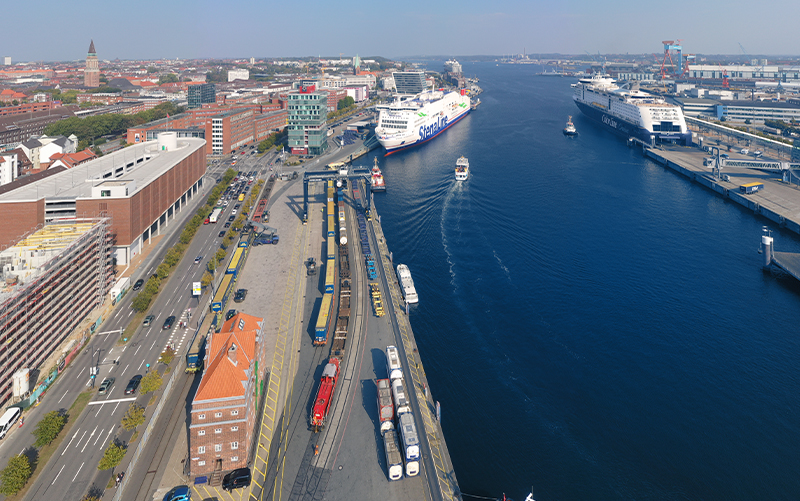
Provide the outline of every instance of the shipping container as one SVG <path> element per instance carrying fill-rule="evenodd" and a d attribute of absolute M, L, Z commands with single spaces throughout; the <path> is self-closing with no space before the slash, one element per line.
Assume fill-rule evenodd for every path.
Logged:
<path fill-rule="evenodd" d="M 401 363 L 398 349 L 394 345 L 386 347 L 387 367 L 387 374 L 390 380 L 401 379 L 403 378 L 402 366 Z"/>
<path fill-rule="evenodd" d="M 401 445 L 404 453 L 404 457 L 406 464 L 406 476 L 416 476 L 419 472 L 420 445 L 414 418 L 412 414 L 407 413 L 400 416 L 398 422 L 398 426 L 400 434 Z"/>
<path fill-rule="evenodd" d="M 411 412 L 409 401 L 408 401 L 402 379 L 396 379 L 392 381 L 392 391 L 394 399 L 396 415 L 400 418 L 404 414 Z"/>
<path fill-rule="evenodd" d="M 393 421 L 394 417 L 394 410 L 391 387 L 391 381 L 388 379 L 376 379 L 377 393 L 377 400 L 379 411 L 380 429 L 382 433 L 394 429 Z"/>
<path fill-rule="evenodd" d="M 396 433 L 392 428 L 383 435 L 389 481 L 395 481 L 401 479 L 403 476 L 403 460 L 399 447 Z"/>

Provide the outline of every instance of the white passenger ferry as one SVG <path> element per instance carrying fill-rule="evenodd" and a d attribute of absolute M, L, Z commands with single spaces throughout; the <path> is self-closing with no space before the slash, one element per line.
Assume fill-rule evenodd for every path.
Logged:
<path fill-rule="evenodd" d="M 377 106 L 379 111 L 378 124 L 375 131 L 378 141 L 386 150 L 388 154 L 428 141 L 444 131 L 470 112 L 470 99 L 465 90 L 447 92 L 439 90 L 435 91 L 426 91 L 413 96 L 396 96 L 391 103 Z"/>
<path fill-rule="evenodd" d="M 469 163 L 467 157 L 462 156 L 456 161 L 455 173 L 455 177 L 456 181 L 466 181 L 469 176 Z"/>
<path fill-rule="evenodd" d="M 412 304 L 418 302 L 418 296 L 414 286 L 410 271 L 407 265 L 403 264 L 399 264 L 397 267 L 397 276 L 403 291 L 403 293 L 406 303 Z"/>

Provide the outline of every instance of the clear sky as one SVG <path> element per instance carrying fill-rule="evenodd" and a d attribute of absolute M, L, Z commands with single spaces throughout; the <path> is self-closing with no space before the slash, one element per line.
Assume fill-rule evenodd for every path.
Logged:
<path fill-rule="evenodd" d="M 35 5 L 17 1 L 5 6 L 1 56 L 11 56 L 13 61 L 84 59 L 91 39 L 95 41 L 99 59 L 132 59 L 230 57 L 324 56 L 381 55 L 389 58 L 416 55 L 456 55 L 527 53 L 662 53 L 661 40 L 682 39 L 685 53 L 741 54 L 740 42 L 748 54 L 800 54 L 800 3 L 796 0 L 773 0 L 766 2 L 731 0 L 705 0 L 693 2 L 659 2 L 643 0 L 494 0 L 412 0 L 373 2 L 348 0 L 268 2 L 256 0 L 142 0 L 131 2 L 38 0 Z"/>

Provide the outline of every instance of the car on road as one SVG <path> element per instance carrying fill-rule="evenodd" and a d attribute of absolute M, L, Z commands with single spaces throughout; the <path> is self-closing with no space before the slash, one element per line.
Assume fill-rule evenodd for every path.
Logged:
<path fill-rule="evenodd" d="M 113 385 L 116 379 L 112 377 L 108 377 L 103 380 L 100 385 L 98 392 L 98 394 L 102 395 L 108 393 Z"/>
<path fill-rule="evenodd" d="M 251 474 L 249 468 L 240 468 L 229 473 L 223 478 L 222 487 L 224 491 L 231 491 L 235 489 L 248 487 L 251 482 Z"/>
<path fill-rule="evenodd" d="M 236 313 L 237 313 L 235 309 L 229 309 L 226 313 L 226 321 L 231 319 L 232 317 L 236 315 Z"/>
<path fill-rule="evenodd" d="M 232 216 L 229 216 L 228 221 L 229 222 L 233 222 L 235 219 L 234 215 L 230 215 Z"/>
<path fill-rule="evenodd" d="M 137 291 L 140 290 L 144 283 L 144 280 L 142 279 L 138 279 L 135 283 L 133 287 L 133 291 Z"/>
<path fill-rule="evenodd" d="M 238 209 L 239 208 L 241 204 L 238 203 L 234 205 L 234 209 Z"/>
<path fill-rule="evenodd" d="M 162 330 L 166 330 L 172 328 L 176 318 L 174 315 L 170 315 L 172 316 L 167 317 L 162 327 Z"/>
<path fill-rule="evenodd" d="M 235 292 L 234 301 L 235 302 L 239 303 L 244 301 L 246 297 L 248 290 L 246 289 L 239 289 Z"/>
<path fill-rule="evenodd" d="M 199 255 L 195 258 L 194 263 L 195 264 L 199 264 L 202 260 L 203 256 L 201 255 Z"/>
<path fill-rule="evenodd" d="M 218 237 L 220 238 L 224 237 L 224 236 L 226 232 L 224 230 L 219 232 Z"/>
<path fill-rule="evenodd" d="M 136 375 L 131 378 L 124 391 L 124 394 L 127 395 L 134 394 L 138 387 L 143 376 L 141 375 Z"/>
<path fill-rule="evenodd" d="M 143 322 L 143 326 L 148 327 L 146 326 L 150 326 L 155 318 L 155 316 L 153 315 L 147 315 L 144 320 Z"/>
<path fill-rule="evenodd" d="M 233 208 L 231 213 L 232 215 L 236 215 L 237 213 L 237 209 Z"/>
<path fill-rule="evenodd" d="M 176 487 L 172 489 L 164 496 L 163 501 L 191 501 L 191 492 L 188 486 L 184 485 Z"/>
<path fill-rule="evenodd" d="M 229 228 L 231 226 L 231 222 L 229 221 L 224 224 L 224 228 Z"/>

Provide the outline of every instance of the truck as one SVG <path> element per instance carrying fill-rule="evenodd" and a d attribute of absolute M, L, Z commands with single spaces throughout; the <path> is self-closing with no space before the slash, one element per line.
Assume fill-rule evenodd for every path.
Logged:
<path fill-rule="evenodd" d="M 307 261 L 306 262 L 307 274 L 308 276 L 315 275 L 316 273 L 316 262 L 314 257 L 309 257 Z"/>
<path fill-rule="evenodd" d="M 383 436 L 386 458 L 387 470 L 388 476 L 390 481 L 400 480 L 403 476 L 403 462 L 402 455 L 399 448 L 396 432 L 392 429 L 389 429 Z"/>
<path fill-rule="evenodd" d="M 399 419 L 404 414 L 411 412 L 410 405 L 405 392 L 403 381 L 402 379 L 396 379 L 391 382 L 396 414 Z"/>
<path fill-rule="evenodd" d="M 376 379 L 377 393 L 377 400 L 379 412 L 380 428 L 381 433 L 394 430 L 393 420 L 394 416 L 394 410 L 391 387 L 391 381 L 388 379 Z"/>
<path fill-rule="evenodd" d="M 753 182 L 741 185 L 740 186 L 740 192 L 744 194 L 751 194 L 763 189 L 765 185 L 761 182 Z"/>
<path fill-rule="evenodd" d="M 324 427 L 326 417 L 330 409 L 339 375 L 339 359 L 331 357 L 324 368 L 321 378 L 320 384 L 315 398 L 310 417 L 310 424 L 312 431 L 316 433 Z"/>
<path fill-rule="evenodd" d="M 400 416 L 398 420 L 398 427 L 400 431 L 400 437 L 406 465 L 406 475 L 410 477 L 415 476 L 419 473 L 419 468 L 420 448 L 419 439 L 414 418 L 411 413 L 407 413 Z"/>
<path fill-rule="evenodd" d="M 187 353 L 187 364 L 185 370 L 186 373 L 194 373 L 202 370 L 203 368 L 205 351 L 205 344 L 206 336 L 197 332 Z"/>
<path fill-rule="evenodd" d="M 212 223 L 216 224 L 218 221 L 224 209 L 220 208 L 215 208 L 209 218 L 208 218 L 210 223 Z"/>

